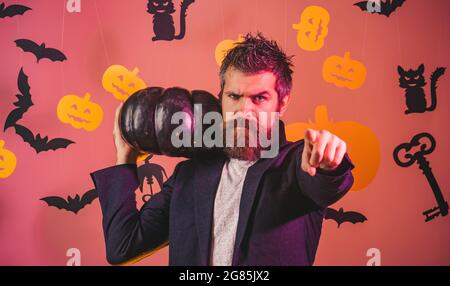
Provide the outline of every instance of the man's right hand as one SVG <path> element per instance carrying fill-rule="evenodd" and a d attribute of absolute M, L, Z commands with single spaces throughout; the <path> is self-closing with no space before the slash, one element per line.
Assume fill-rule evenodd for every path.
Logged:
<path fill-rule="evenodd" d="M 116 153 L 117 157 L 116 165 L 127 164 L 136 164 L 138 156 L 142 154 L 130 146 L 125 142 L 121 135 L 119 125 L 119 117 L 120 111 L 124 103 L 121 103 L 117 108 L 115 114 L 113 134 L 114 141 L 116 149 Z"/>

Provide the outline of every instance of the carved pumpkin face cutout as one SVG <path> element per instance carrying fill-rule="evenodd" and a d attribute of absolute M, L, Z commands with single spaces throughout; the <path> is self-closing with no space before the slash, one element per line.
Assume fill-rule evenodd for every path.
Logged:
<path fill-rule="evenodd" d="M 215 58 L 218 65 L 220 66 L 228 50 L 232 49 L 234 47 L 240 42 L 244 41 L 244 37 L 241 33 L 236 40 L 229 40 L 229 39 L 221 41 L 216 47 L 215 52 Z"/>
<path fill-rule="evenodd" d="M 299 47 L 307 51 L 316 51 L 322 48 L 324 44 L 325 39 L 328 34 L 328 25 L 330 20 L 330 16 L 327 10 L 321 7 L 317 6 L 309 6 L 302 12 L 299 24 L 293 24 L 293 29 L 298 30 L 297 38 L 297 42 Z"/>
<path fill-rule="evenodd" d="M 128 97 L 137 91 L 146 88 L 146 83 L 141 79 L 137 75 L 140 69 L 136 68 L 130 71 L 125 67 L 120 65 L 111 65 L 105 72 L 103 76 L 102 83 L 105 90 L 113 94 L 115 98 L 121 101 L 125 101 Z"/>
<path fill-rule="evenodd" d="M 358 191 L 363 189 L 369 185 L 375 177 L 379 168 L 381 154 L 380 147 L 380 143 L 374 132 L 369 128 L 357 122 L 349 121 L 334 122 L 328 119 L 327 105 L 317 106 L 315 113 L 315 122 L 304 123 L 302 122 L 290 124 L 286 126 L 286 136 L 289 141 L 296 141 L 304 138 L 304 134 L 307 128 L 318 130 L 327 130 L 342 139 L 347 143 L 349 157 L 356 167 L 352 170 L 355 180 L 350 191 Z"/>
<path fill-rule="evenodd" d="M 9 150 L 4 148 L 5 142 L 4 140 L 0 140 L 0 178 L 6 178 L 10 176 L 14 171 L 16 167 L 17 161 L 15 154 Z"/>
<path fill-rule="evenodd" d="M 79 129 L 81 128 L 87 131 L 91 131 L 95 130 L 99 126 L 102 121 L 103 117 L 103 111 L 100 105 L 91 101 L 90 100 L 91 94 L 87 93 L 83 98 L 75 95 L 68 95 L 63 97 L 59 102 L 57 108 L 57 114 L 60 121 L 66 124 L 70 124 L 75 128 Z"/>
<path fill-rule="evenodd" d="M 345 87 L 351 89 L 357 89 L 361 87 L 365 81 L 366 75 L 366 69 L 363 63 L 356 60 L 350 59 L 350 53 L 346 52 L 343 58 L 338 56 L 331 56 L 327 58 L 323 65 L 322 73 L 325 81 L 333 84 L 339 87 Z"/>

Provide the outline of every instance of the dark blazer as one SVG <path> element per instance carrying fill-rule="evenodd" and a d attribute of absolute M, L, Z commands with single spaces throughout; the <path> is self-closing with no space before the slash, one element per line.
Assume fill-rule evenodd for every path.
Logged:
<path fill-rule="evenodd" d="M 162 190 L 145 203 L 139 211 L 136 207 L 135 192 L 139 185 L 136 164 L 126 164 L 110 167 L 91 173 L 91 177 L 98 192 L 103 216 L 103 226 L 106 245 L 106 256 L 109 263 L 120 264 L 169 243 L 169 265 L 208 265 L 209 261 L 214 199 L 226 158 L 222 155 L 205 158 L 201 157 L 179 162 L 172 175 L 163 185 Z M 347 154 L 338 168 L 331 172 L 319 171 L 314 177 L 301 170 L 300 165 L 304 141 L 286 142 L 284 124 L 280 121 L 280 149 L 278 157 L 261 159 L 249 168 L 245 180 L 239 210 L 239 216 L 233 258 L 233 265 L 313 265 L 320 237 L 325 208 L 340 199 L 352 187 L 353 179 L 351 171 L 354 167 Z"/>

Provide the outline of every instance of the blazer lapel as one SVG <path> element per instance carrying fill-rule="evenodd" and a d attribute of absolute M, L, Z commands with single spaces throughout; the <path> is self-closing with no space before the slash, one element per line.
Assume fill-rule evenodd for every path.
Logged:
<path fill-rule="evenodd" d="M 203 160 L 202 165 L 198 164 L 195 173 L 194 184 L 195 206 L 195 211 L 196 225 L 199 241 L 201 265 L 208 265 L 210 249 L 211 231 L 212 227 L 213 211 L 215 197 L 220 180 L 223 167 L 227 158 L 221 156 L 213 159 Z"/>

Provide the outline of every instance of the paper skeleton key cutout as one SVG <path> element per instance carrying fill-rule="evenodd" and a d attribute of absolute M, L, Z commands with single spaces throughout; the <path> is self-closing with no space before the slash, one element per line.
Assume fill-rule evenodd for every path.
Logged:
<path fill-rule="evenodd" d="M 433 152 L 436 146 L 436 142 L 432 135 L 426 132 L 415 135 L 409 143 L 404 143 L 399 145 L 394 149 L 393 156 L 396 164 L 402 167 L 408 167 L 416 163 L 417 163 L 425 176 L 432 190 L 436 200 L 437 206 L 431 209 L 424 211 L 423 214 L 425 217 L 425 223 L 435 218 L 440 215 L 445 216 L 447 215 L 449 209 L 448 204 L 445 200 L 437 182 L 431 170 L 430 164 L 425 157 L 427 155 Z"/>

